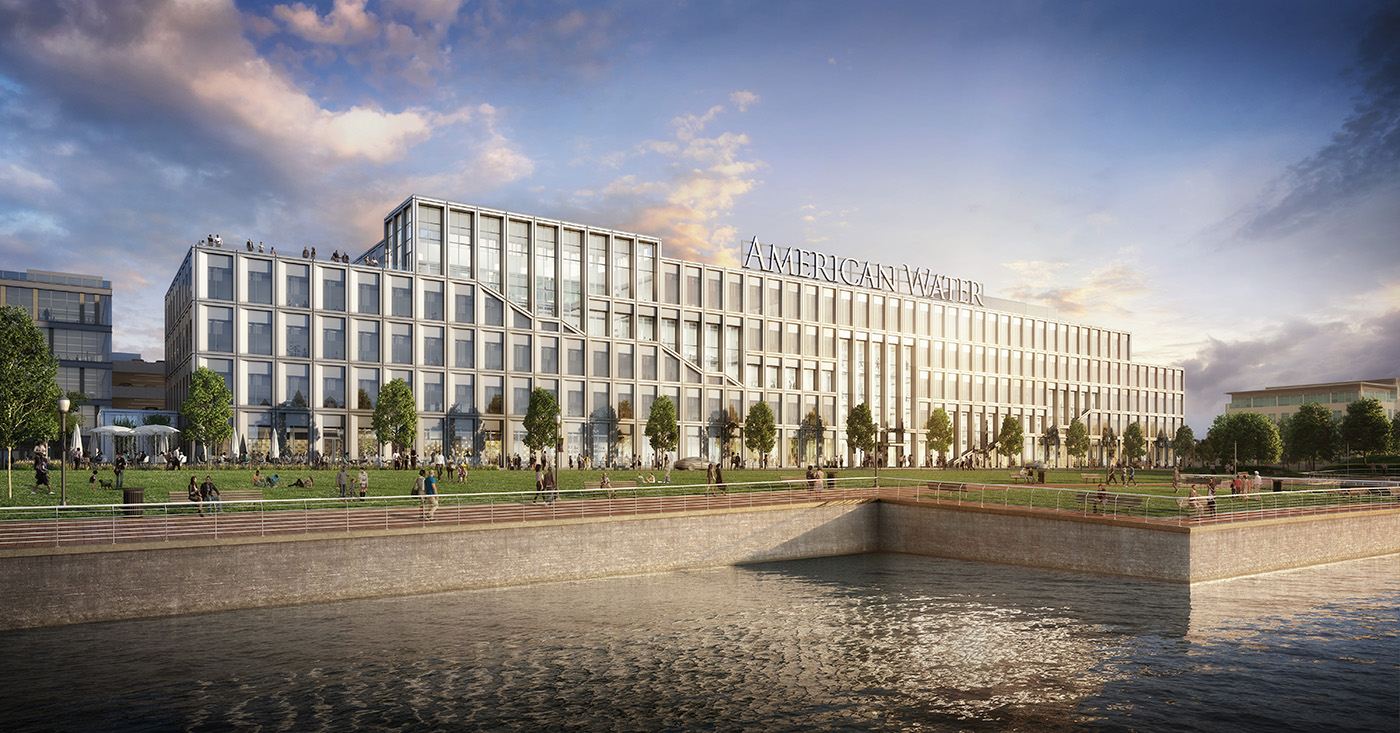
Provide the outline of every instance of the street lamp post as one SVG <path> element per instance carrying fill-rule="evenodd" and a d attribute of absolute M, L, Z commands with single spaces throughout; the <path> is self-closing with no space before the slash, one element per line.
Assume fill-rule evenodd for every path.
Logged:
<path fill-rule="evenodd" d="M 66 454 L 67 450 L 66 443 L 66 416 L 71 406 L 71 400 L 66 396 L 61 396 L 58 401 L 58 406 L 61 416 L 60 449 L 61 483 L 60 505 L 66 505 Z"/>
<path fill-rule="evenodd" d="M 556 412 L 555 420 L 556 426 L 556 453 L 554 465 L 554 490 L 557 494 L 559 490 L 559 467 L 562 455 L 563 445 L 563 418 L 561 412 Z"/>

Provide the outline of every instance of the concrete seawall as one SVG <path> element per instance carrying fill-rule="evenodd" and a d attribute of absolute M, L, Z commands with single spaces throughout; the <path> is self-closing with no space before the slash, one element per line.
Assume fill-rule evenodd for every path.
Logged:
<path fill-rule="evenodd" d="M 628 517 L 241 539 L 0 551 L 0 630 L 400 595 L 885 551 L 1190 583 L 1363 557 L 1400 553 L 1400 510 L 1377 510 L 1191 528 L 1157 525 L 1105 517 L 1054 516 L 1014 509 L 965 507 L 894 501 L 853 501 Z"/>
<path fill-rule="evenodd" d="M 730 510 L 592 520 L 571 520 L 371 532 L 8 551 L 0 555 L 0 629 L 7 629 L 446 591 L 859 553 L 878 550 L 876 505 L 864 502 L 837 502 L 755 510 Z"/>

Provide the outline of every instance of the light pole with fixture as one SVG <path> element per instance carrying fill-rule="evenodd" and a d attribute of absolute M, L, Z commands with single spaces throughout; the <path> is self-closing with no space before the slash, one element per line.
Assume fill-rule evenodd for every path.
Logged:
<path fill-rule="evenodd" d="M 66 416 L 70 409 L 72 403 L 66 395 L 59 397 L 58 406 L 61 416 L 60 448 L 61 484 L 60 505 L 66 505 Z"/>
<path fill-rule="evenodd" d="M 560 487 L 559 480 L 559 468 L 562 457 L 563 443 L 563 421 L 562 412 L 557 411 L 555 416 L 556 434 L 556 452 L 554 466 L 554 492 L 557 496 Z"/>

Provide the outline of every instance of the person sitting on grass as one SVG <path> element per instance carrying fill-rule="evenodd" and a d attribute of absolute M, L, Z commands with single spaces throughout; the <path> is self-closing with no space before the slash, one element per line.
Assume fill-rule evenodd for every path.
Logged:
<path fill-rule="evenodd" d="M 313 488 L 313 481 L 312 477 L 307 477 L 303 479 L 300 478 L 293 482 L 292 486 L 298 488 Z"/>

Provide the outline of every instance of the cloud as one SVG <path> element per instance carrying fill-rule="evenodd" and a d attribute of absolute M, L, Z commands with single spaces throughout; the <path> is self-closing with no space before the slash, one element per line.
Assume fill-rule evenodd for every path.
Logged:
<path fill-rule="evenodd" d="M 0 162 L 0 187 L 48 192 L 57 191 L 57 185 L 49 178 L 33 170 L 12 162 Z"/>
<path fill-rule="evenodd" d="M 1136 302 L 1151 290 L 1134 257 L 1090 269 L 1066 262 L 1020 261 L 1003 264 L 1017 275 L 1017 279 L 1009 283 L 1005 293 L 1012 299 L 1047 306 L 1066 316 L 1099 318 L 1132 314 Z"/>
<path fill-rule="evenodd" d="M 705 135 L 707 127 L 727 111 L 724 105 L 714 105 L 701 114 L 684 114 L 671 119 L 672 138 L 644 141 L 635 146 L 630 158 L 660 157 L 664 163 L 663 175 L 644 178 L 634 172 L 618 177 L 598 191 L 576 190 L 575 196 L 599 199 L 595 206 L 621 212 L 622 227 L 661 236 L 666 256 L 733 266 L 738 264 L 739 235 L 736 229 L 722 221 L 734 207 L 738 198 L 753 190 L 759 184 L 755 176 L 765 165 L 760 161 L 746 159 L 745 152 L 751 141 L 746 134 L 727 131 L 711 136 Z M 736 92 L 729 99 L 745 107 L 758 101 L 752 92 Z M 590 160 L 604 159 L 608 156 L 591 156 Z"/>
<path fill-rule="evenodd" d="M 1394 39 L 1400 38 L 1400 6 L 1392 6 L 1373 15 L 1357 50 L 1357 72 L 1364 75 L 1362 90 L 1351 113 L 1327 145 L 1294 166 L 1267 191 L 1262 200 L 1238 215 L 1240 233 L 1246 238 L 1265 239 L 1297 231 L 1371 196 L 1384 196 L 1393 200 L 1400 189 L 1400 56 Z"/>
<path fill-rule="evenodd" d="M 364 0 L 335 0 L 332 10 L 323 17 L 318 14 L 315 8 L 299 3 L 275 6 L 272 11 L 273 17 L 282 22 L 288 31 L 304 39 L 315 43 L 348 44 L 374 37 L 378 32 L 378 19 L 374 14 L 366 11 Z"/>
<path fill-rule="evenodd" d="M 760 100 L 759 95 L 749 91 L 735 91 L 729 97 L 730 101 L 737 106 L 739 112 L 746 112 L 749 105 L 755 104 Z"/>
<path fill-rule="evenodd" d="M 1397 377 L 1400 373 L 1400 304 L 1382 313 L 1363 320 L 1311 321 L 1296 319 L 1280 324 L 1259 337 L 1233 340 L 1207 339 L 1194 356 L 1175 365 L 1185 369 L 1188 390 L 1187 421 L 1200 436 L 1226 405 L 1226 391 L 1242 391 L 1274 386 Z"/>

